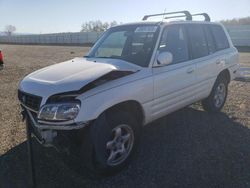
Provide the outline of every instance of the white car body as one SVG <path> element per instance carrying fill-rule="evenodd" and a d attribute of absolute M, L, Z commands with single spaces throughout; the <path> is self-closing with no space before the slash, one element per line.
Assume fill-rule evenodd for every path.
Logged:
<path fill-rule="evenodd" d="M 103 112 L 107 109 L 117 104 L 128 101 L 136 101 L 141 107 L 143 111 L 143 124 L 145 125 L 167 114 L 207 97 L 210 93 L 217 77 L 222 70 L 229 70 L 231 81 L 235 78 L 238 67 L 238 54 L 227 33 L 230 48 L 216 52 L 208 56 L 162 67 L 158 67 L 156 61 L 158 47 L 162 30 L 166 25 L 195 23 L 204 24 L 213 24 L 215 23 L 184 21 L 186 22 L 171 22 L 162 24 L 160 33 L 150 62 L 148 67 L 142 67 L 120 60 L 109 59 L 81 58 L 77 58 L 58 64 L 47 67 L 30 74 L 23 79 L 19 86 L 19 90 L 28 93 L 42 97 L 41 107 L 45 104 L 48 98 L 53 95 L 66 92 L 76 91 L 98 78 L 114 70 L 129 71 L 134 73 L 105 83 L 76 96 L 81 102 L 81 108 L 79 113 L 73 122 L 88 122 L 97 118 Z"/>
<path fill-rule="evenodd" d="M 53 146 L 60 151 L 71 151 L 83 160 L 79 164 L 84 163 L 92 171 L 102 174 L 115 172 L 124 167 L 129 159 L 137 139 L 141 125 L 146 125 L 153 121 L 179 109 L 201 100 L 204 110 L 211 112 L 219 112 L 225 103 L 228 89 L 228 83 L 236 77 L 238 68 L 238 51 L 233 45 L 224 27 L 219 24 L 209 22 L 210 18 L 207 14 L 201 13 L 205 18 L 205 22 L 195 21 L 155 22 L 143 22 L 118 26 L 112 28 L 105 32 L 92 48 L 87 56 L 76 58 L 35 71 L 24 78 L 19 85 L 18 95 L 22 108 L 23 119 L 26 119 L 27 135 L 29 139 L 31 134 L 36 137 L 39 142 L 45 146 Z M 184 13 L 187 20 L 191 20 L 193 15 L 186 11 L 168 13 L 166 14 Z M 143 19 L 153 16 L 165 15 L 166 13 L 153 15 L 146 15 Z M 28 138 L 29 147 L 31 150 L 31 143 Z"/>

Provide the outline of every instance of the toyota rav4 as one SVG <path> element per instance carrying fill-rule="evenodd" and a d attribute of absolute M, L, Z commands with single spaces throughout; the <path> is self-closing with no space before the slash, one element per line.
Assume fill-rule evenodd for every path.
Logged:
<path fill-rule="evenodd" d="M 18 95 L 27 124 L 38 141 L 45 146 L 53 146 L 66 151 L 71 151 L 82 158 L 81 162 L 95 172 L 102 174 L 116 172 L 126 165 L 134 152 L 138 140 L 138 136 L 142 127 L 159 118 L 200 100 L 204 110 L 211 112 L 219 112 L 225 103 L 227 95 L 229 82 L 235 78 L 238 67 L 238 51 L 233 45 L 227 32 L 221 24 L 210 22 L 210 17 L 206 13 L 193 15 L 186 11 L 143 16 L 143 22 L 120 25 L 108 29 L 95 44 L 87 55 L 41 69 L 30 74 L 21 81 L 19 86 Z M 163 21 L 144 21 L 155 16 L 163 16 Z M 167 18 L 186 16 L 186 20 L 166 21 Z M 206 21 L 192 21 L 193 16 L 203 15 Z M 179 14 L 174 17 L 170 14 Z"/>

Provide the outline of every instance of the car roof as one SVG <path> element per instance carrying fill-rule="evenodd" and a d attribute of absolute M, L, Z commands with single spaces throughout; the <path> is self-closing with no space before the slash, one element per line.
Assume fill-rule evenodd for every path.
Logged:
<path fill-rule="evenodd" d="M 116 26 L 115 27 L 123 26 L 127 26 L 138 25 L 138 26 L 143 25 L 162 25 L 166 26 L 164 25 L 179 24 L 206 24 L 217 25 L 221 25 L 221 24 L 216 22 L 200 21 L 193 21 L 179 20 L 167 21 L 163 20 L 165 21 L 145 21 L 135 22 L 123 24 Z"/>

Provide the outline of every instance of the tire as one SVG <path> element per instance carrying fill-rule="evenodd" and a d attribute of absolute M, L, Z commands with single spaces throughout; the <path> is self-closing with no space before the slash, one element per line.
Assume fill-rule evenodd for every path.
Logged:
<path fill-rule="evenodd" d="M 204 110 L 208 111 L 209 112 L 219 112 L 223 107 L 225 103 L 227 97 L 228 89 L 228 81 L 226 78 L 222 77 L 218 77 L 215 83 L 209 96 L 201 102 Z"/>
<path fill-rule="evenodd" d="M 136 147 L 138 138 L 138 123 L 132 115 L 127 112 L 121 111 L 116 112 L 112 111 L 101 114 L 99 118 L 92 123 L 89 128 L 89 134 L 85 135 L 85 139 L 81 147 L 81 155 L 84 160 L 85 166 L 95 175 L 108 176 L 118 172 L 124 168 L 128 163 L 130 161 Z"/>

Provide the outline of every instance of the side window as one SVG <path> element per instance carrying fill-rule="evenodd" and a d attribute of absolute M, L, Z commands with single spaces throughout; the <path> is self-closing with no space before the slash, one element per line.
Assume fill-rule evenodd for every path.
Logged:
<path fill-rule="evenodd" d="M 163 32 L 159 48 L 159 51 L 167 51 L 172 53 L 173 57 L 173 63 L 178 63 L 189 60 L 188 48 L 185 31 L 184 30 L 182 26 L 178 25 L 174 25 L 170 26 L 167 26 Z"/>
<path fill-rule="evenodd" d="M 191 24 L 193 25 L 188 25 L 188 32 L 192 49 L 192 55 L 193 59 L 199 58 L 208 55 L 208 49 L 206 40 L 204 31 L 202 26 L 197 24 Z"/>
<path fill-rule="evenodd" d="M 228 40 L 226 36 L 224 31 L 221 26 L 217 25 L 211 25 L 210 28 L 211 26 L 211 30 L 215 40 L 217 50 L 222 50 L 230 47 L 229 46 Z"/>
<path fill-rule="evenodd" d="M 209 27 L 209 26 L 206 25 L 204 28 L 205 32 L 206 40 L 207 40 L 207 44 L 209 52 L 209 54 L 214 54 L 212 53 L 216 52 L 216 48 L 213 36 L 212 35 L 211 31 Z"/>

